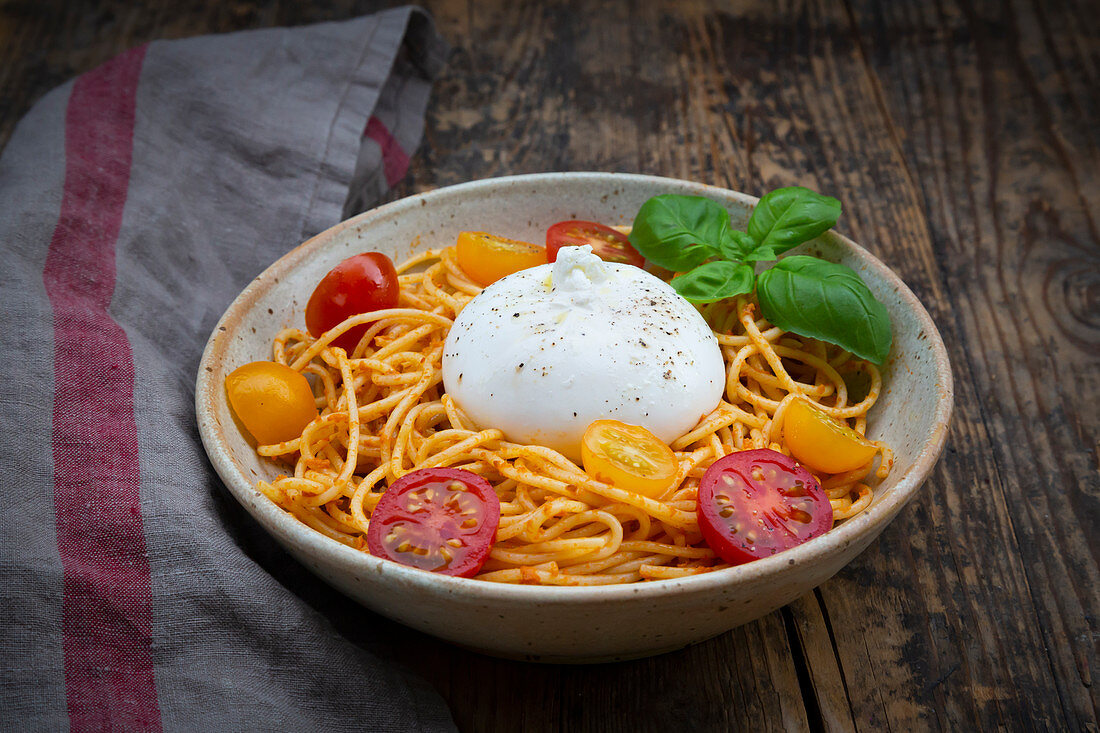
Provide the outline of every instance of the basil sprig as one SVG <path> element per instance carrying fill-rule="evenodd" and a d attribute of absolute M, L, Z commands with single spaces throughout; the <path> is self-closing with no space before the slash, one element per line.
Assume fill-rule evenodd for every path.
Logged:
<path fill-rule="evenodd" d="M 786 331 L 835 344 L 860 357 L 881 365 L 890 351 L 892 336 L 887 309 L 876 300 L 858 274 L 846 266 L 803 255 L 786 257 L 756 276 L 753 262 L 776 260 L 783 253 L 832 229 L 841 213 L 840 201 L 799 186 L 774 190 L 760 199 L 743 231 L 733 229 L 727 210 L 715 201 L 699 196 L 661 195 L 648 199 L 637 213 L 629 239 L 634 247 L 653 264 L 681 273 L 670 282 L 680 295 L 694 303 L 707 303 L 756 291 L 764 317 Z"/>

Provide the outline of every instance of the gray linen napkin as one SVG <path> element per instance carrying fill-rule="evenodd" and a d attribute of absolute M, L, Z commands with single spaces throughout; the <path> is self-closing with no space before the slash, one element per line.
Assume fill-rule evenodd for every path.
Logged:
<path fill-rule="evenodd" d="M 38 730 L 432 730 L 453 728 L 449 713 L 433 689 L 400 669 L 393 625 L 341 598 L 287 559 L 230 500 L 206 460 L 195 426 L 193 384 L 203 345 L 221 312 L 250 279 L 301 240 L 376 202 L 402 176 L 419 141 L 431 83 L 442 67 L 447 48 L 422 10 L 400 8 L 345 22 L 153 43 L 133 50 L 46 95 L 21 122 L 0 159 L 0 286 L 4 322 L 0 368 L 0 458 L 7 470 L 0 503 L 0 728 Z"/>

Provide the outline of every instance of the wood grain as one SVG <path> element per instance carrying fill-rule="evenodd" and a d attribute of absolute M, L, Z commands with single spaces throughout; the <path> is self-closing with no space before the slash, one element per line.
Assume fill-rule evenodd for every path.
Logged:
<path fill-rule="evenodd" d="M 424 143 L 394 197 L 476 178 L 548 170 L 613 170 L 687 178 L 755 193 L 795 182 L 837 195 L 846 205 L 840 228 L 896 269 L 931 311 L 948 345 L 956 376 L 956 417 L 947 450 L 924 492 L 863 555 L 825 585 L 779 612 L 706 643 L 654 659 L 595 667 L 536 666 L 490 659 L 410 633 L 400 638 L 409 664 L 436 685 L 467 730 L 827 729 L 832 730 L 1097 729 L 1100 597 L 1100 229 L 1100 18 L 1094 3 L 966 0 L 751 2 L 427 1 L 454 51 L 433 96 Z M 331 1 L 314 4 L 196 0 L 174 4 L 9 2 L 0 6 L 0 145 L 35 99 L 60 82 L 146 40 L 348 17 L 397 3 Z"/>

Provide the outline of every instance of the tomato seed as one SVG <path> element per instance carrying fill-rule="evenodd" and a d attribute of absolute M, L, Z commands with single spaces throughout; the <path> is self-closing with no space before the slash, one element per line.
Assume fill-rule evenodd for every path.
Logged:
<path fill-rule="evenodd" d="M 798 522 L 806 524 L 812 521 L 812 516 L 807 512 L 801 509 L 795 508 L 790 511 L 789 516 Z"/>

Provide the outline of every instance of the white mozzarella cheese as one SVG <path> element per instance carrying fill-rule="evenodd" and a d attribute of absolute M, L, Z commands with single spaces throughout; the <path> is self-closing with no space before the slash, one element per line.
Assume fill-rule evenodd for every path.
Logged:
<path fill-rule="evenodd" d="M 724 362 L 717 340 L 698 311 L 663 281 L 635 266 L 602 262 L 587 246 L 561 248 L 555 263 L 517 272 L 489 286 L 462 309 L 446 341 L 443 359 L 443 378 L 446 391 L 480 428 L 500 428 L 510 441 L 544 445 L 580 461 L 580 441 L 588 425 L 596 419 L 611 418 L 647 428 L 667 444 L 686 432 L 719 403 L 725 384 Z"/>

